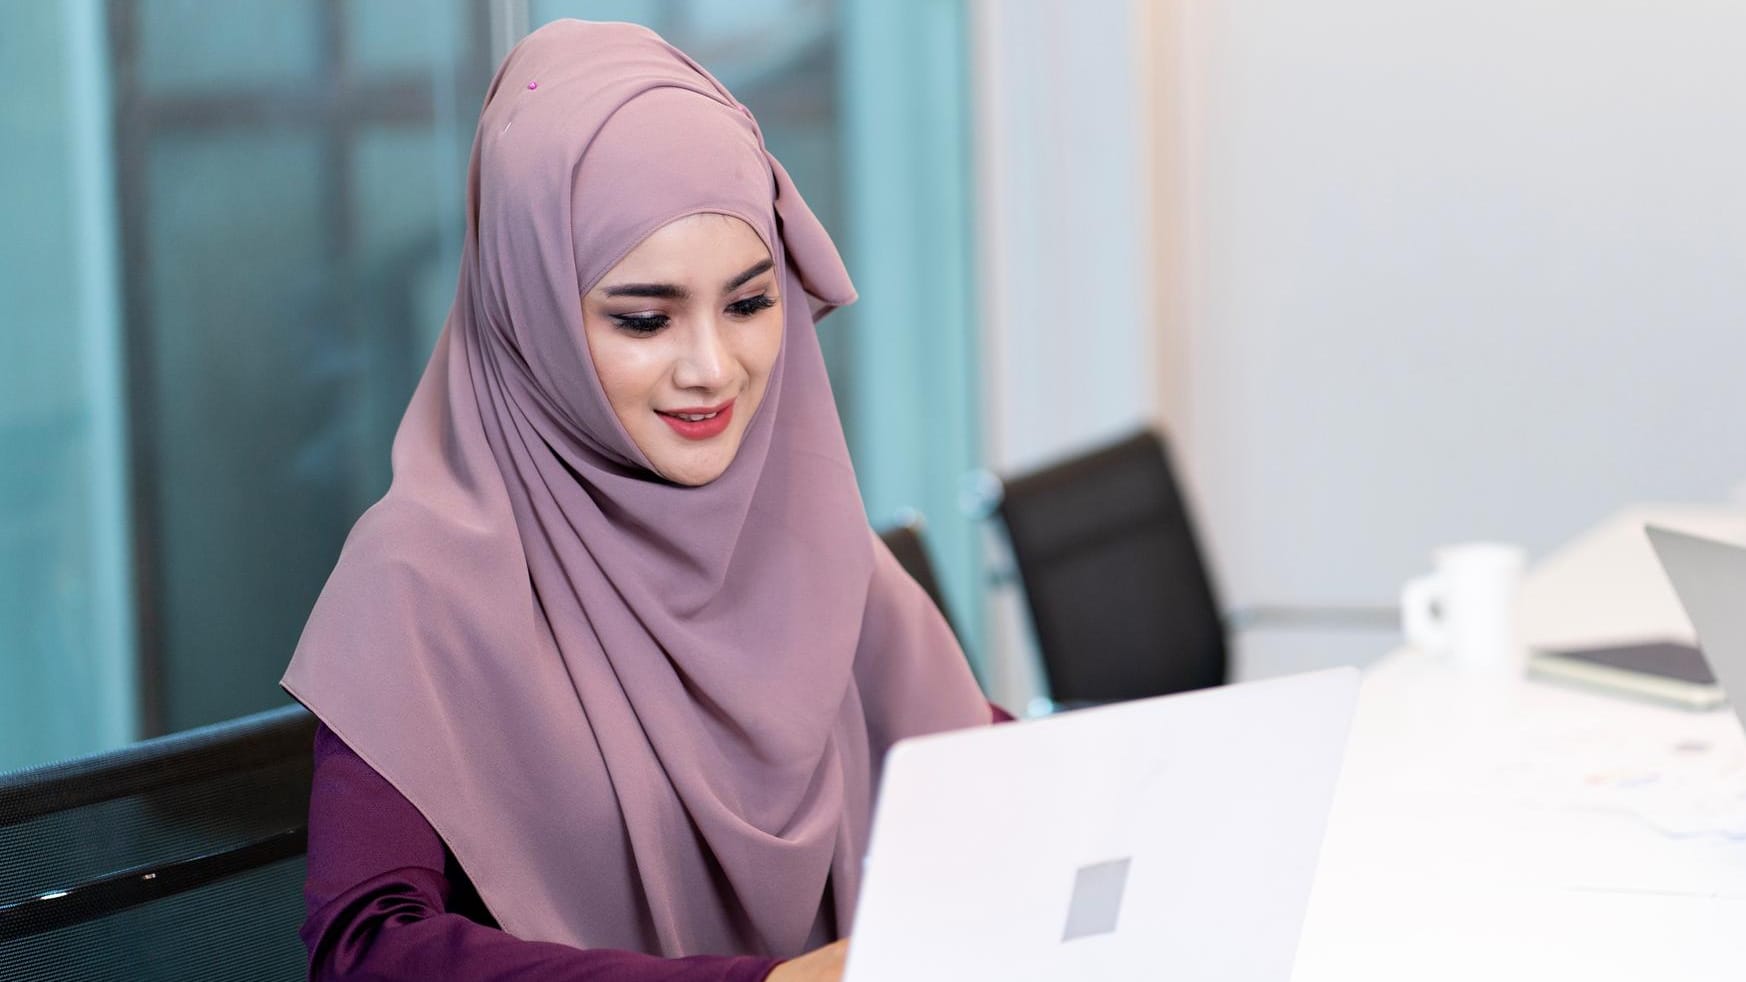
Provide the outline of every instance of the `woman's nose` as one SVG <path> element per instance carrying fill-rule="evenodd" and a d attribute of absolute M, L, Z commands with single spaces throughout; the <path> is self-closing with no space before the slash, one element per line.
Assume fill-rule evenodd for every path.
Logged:
<path fill-rule="evenodd" d="M 714 318 L 695 323 L 675 368 L 674 381 L 679 388 L 713 390 L 721 388 L 727 381 L 730 374 L 731 358 L 722 335 L 722 325 Z"/>

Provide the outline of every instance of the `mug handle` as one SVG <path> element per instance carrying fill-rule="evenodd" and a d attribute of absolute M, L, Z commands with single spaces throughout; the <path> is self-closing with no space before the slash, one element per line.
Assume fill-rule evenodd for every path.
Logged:
<path fill-rule="evenodd" d="M 1440 579 L 1432 574 L 1409 580 L 1403 589 L 1401 599 L 1402 629 L 1408 643 L 1421 651 L 1434 654 L 1445 652 L 1449 644 L 1449 633 L 1442 614 L 1443 602 Z"/>

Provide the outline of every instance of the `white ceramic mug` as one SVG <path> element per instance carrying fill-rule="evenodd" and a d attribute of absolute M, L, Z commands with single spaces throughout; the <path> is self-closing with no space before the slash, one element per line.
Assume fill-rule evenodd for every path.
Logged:
<path fill-rule="evenodd" d="M 1446 658 L 1463 667 L 1478 669 L 1515 669 L 1520 666 L 1521 650 L 1517 632 L 1516 606 L 1527 558 L 1523 548 L 1497 543 L 1468 543 L 1443 547 L 1433 551 L 1434 572 L 1407 582 L 1401 596 L 1403 631 L 1409 643 L 1427 653 Z"/>

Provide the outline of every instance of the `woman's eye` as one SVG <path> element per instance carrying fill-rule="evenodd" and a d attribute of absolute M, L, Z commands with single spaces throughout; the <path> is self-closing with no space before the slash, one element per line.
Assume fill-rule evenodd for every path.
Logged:
<path fill-rule="evenodd" d="M 776 301 L 767 294 L 759 294 L 759 295 L 738 301 L 728 306 L 728 312 L 739 317 L 748 317 L 774 306 Z"/>
<path fill-rule="evenodd" d="M 643 335 L 651 335 L 666 326 L 669 320 L 667 315 L 656 315 L 613 315 L 613 319 L 618 327 L 634 334 Z"/>

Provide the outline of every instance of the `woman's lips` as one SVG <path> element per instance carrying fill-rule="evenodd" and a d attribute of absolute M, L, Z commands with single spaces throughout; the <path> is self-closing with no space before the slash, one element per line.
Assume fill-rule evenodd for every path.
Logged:
<path fill-rule="evenodd" d="M 730 400 L 716 407 L 693 407 L 666 411 L 656 410 L 657 414 L 680 436 L 692 440 L 706 440 L 719 435 L 725 431 L 731 420 L 734 400 Z"/>

